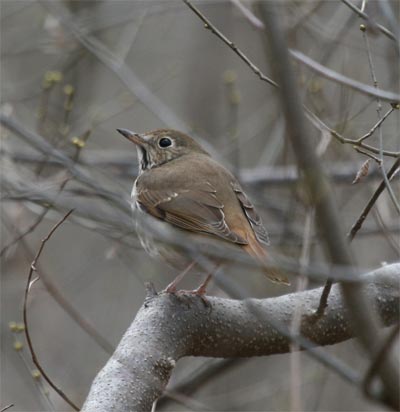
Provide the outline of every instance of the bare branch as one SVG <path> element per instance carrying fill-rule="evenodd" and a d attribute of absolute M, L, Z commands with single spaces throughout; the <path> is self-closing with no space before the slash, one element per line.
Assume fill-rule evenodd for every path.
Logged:
<path fill-rule="evenodd" d="M 374 133 L 377 128 L 381 126 L 381 125 L 390 114 L 394 111 L 394 107 L 391 107 L 378 121 L 370 130 L 370 131 L 365 134 L 356 141 L 361 142 L 368 138 Z"/>
<path fill-rule="evenodd" d="M 352 139 L 346 138 L 340 134 L 340 133 L 326 125 L 321 119 L 316 116 L 310 111 L 306 109 L 307 114 L 310 118 L 314 120 L 312 123 L 317 128 L 329 131 L 333 137 L 343 144 L 350 144 L 360 148 L 362 148 L 372 153 L 381 154 L 381 152 L 379 148 L 374 147 L 367 144 L 362 140 L 358 139 Z M 382 154 L 389 157 L 393 157 L 398 158 L 400 155 L 400 151 L 393 151 L 383 150 Z"/>
<path fill-rule="evenodd" d="M 386 340 L 379 349 L 375 358 L 370 365 L 365 375 L 363 384 L 364 390 L 368 395 L 371 391 L 371 386 L 373 379 L 376 375 L 378 373 L 379 367 L 381 363 L 383 358 L 389 353 L 391 348 L 396 340 L 397 335 L 398 336 L 400 328 L 400 324 L 396 324 L 396 325 L 389 334 Z"/>
<path fill-rule="evenodd" d="M 215 35 L 219 38 L 239 56 L 252 70 L 261 80 L 266 82 L 275 87 L 279 87 L 277 83 L 271 79 L 266 76 L 238 47 L 221 32 L 201 13 L 199 9 L 192 4 L 189 0 L 182 0 L 203 22 L 205 28 L 209 30 Z"/>
<path fill-rule="evenodd" d="M 123 337 L 112 357 L 96 377 L 82 410 L 88 412 L 117 410 L 121 412 L 130 411 L 150 411 L 153 401 L 161 395 L 168 381 L 176 362 L 185 356 L 230 357 L 235 358 L 286 353 L 290 350 L 291 339 L 279 333 L 270 323 L 277 323 L 289 326 L 294 315 L 293 311 L 301 301 L 306 316 L 312 314 L 318 304 L 321 288 L 263 300 L 252 299 L 240 301 L 211 297 L 207 297 L 212 307 L 206 307 L 201 300 L 192 296 L 178 296 L 167 294 L 161 294 L 151 299 L 147 299 Z M 311 340 L 317 346 L 331 345 L 349 339 L 355 335 L 350 323 L 349 316 L 338 285 L 334 285 L 330 297 L 330 304 L 325 313 L 316 325 L 304 317 L 301 329 L 302 335 Z M 376 307 L 385 326 L 399 321 L 399 290 L 400 264 L 392 264 L 365 275 L 366 285 L 366 295 L 370 304 Z M 255 314 L 254 309 L 263 314 L 262 321 Z"/>
<path fill-rule="evenodd" d="M 30 352 L 31 352 L 32 360 L 35 365 L 38 369 L 44 378 L 49 384 L 74 410 L 79 411 L 79 409 L 65 394 L 61 389 L 56 386 L 50 378 L 42 367 L 37 358 L 33 347 L 31 339 L 28 325 L 27 312 L 27 303 L 29 291 L 33 274 L 36 270 L 36 265 L 45 245 L 57 229 L 69 216 L 74 210 L 70 210 L 50 231 L 42 241 L 37 253 L 36 254 L 34 259 L 31 264 L 24 295 L 23 316 L 25 327 L 25 334 Z"/>
<path fill-rule="evenodd" d="M 389 102 L 396 102 L 400 101 L 400 95 L 390 91 L 380 89 L 376 89 L 371 86 L 350 78 L 324 66 L 297 50 L 290 49 L 289 52 L 292 57 L 324 77 L 328 79 L 347 86 L 366 95 L 374 97 L 378 97 Z"/>
<path fill-rule="evenodd" d="M 369 16 L 356 6 L 349 0 L 341 0 L 342 2 L 350 8 L 362 18 L 367 21 L 371 23 L 371 20 Z M 396 40 L 396 38 L 394 34 L 386 28 L 380 24 L 373 22 L 373 25 L 377 27 L 382 33 L 392 40 Z"/>
<path fill-rule="evenodd" d="M 0 412 L 4 412 L 14 406 L 14 404 L 10 404 L 6 406 L 0 410 Z"/>
<path fill-rule="evenodd" d="M 297 161 L 304 174 L 311 198 L 316 208 L 317 219 L 322 232 L 326 235 L 323 238 L 332 261 L 336 264 L 346 265 L 353 276 L 357 272 L 353 261 L 353 257 L 349 247 L 342 233 L 338 210 L 329 182 L 326 178 L 322 165 L 315 153 L 306 124 L 303 117 L 301 104 L 291 66 L 285 37 L 280 27 L 280 18 L 275 9 L 275 5 L 271 2 L 261 3 L 265 25 L 268 29 L 270 45 L 276 64 L 275 68 L 281 92 L 282 106 L 285 114 L 288 131 Z M 352 282 L 342 282 L 341 287 L 344 298 L 347 303 L 353 321 L 353 325 L 366 351 L 373 356 L 376 345 L 380 345 L 379 328 L 379 322 L 374 312 L 369 310 L 363 285 Z M 398 394 L 399 380 L 398 365 L 389 357 L 382 361 L 379 370 L 380 376 L 383 380 L 387 402 L 392 408 L 399 408 Z"/>
<path fill-rule="evenodd" d="M 377 97 L 390 102 L 396 102 L 400 101 L 400 95 L 394 92 L 378 89 L 350 78 L 324 66 L 297 50 L 289 49 L 290 55 L 296 60 L 328 79 L 348 86 L 362 93 L 370 96 Z M 219 38 L 233 50 L 252 70 L 261 80 L 265 81 L 275 87 L 279 88 L 280 85 L 266 76 L 238 47 L 221 32 L 188 0 L 181 0 L 204 22 L 205 28 L 209 30 Z"/>
<path fill-rule="evenodd" d="M 105 152 L 93 149 L 89 149 L 80 156 L 79 164 L 84 166 L 104 169 L 113 168 L 118 176 L 134 179 L 137 175 L 137 165 L 135 159 L 129 154 L 111 149 Z M 275 165 L 271 166 L 263 166 L 247 168 L 242 167 L 239 174 L 242 182 L 247 185 L 258 184 L 277 185 L 290 184 L 299 180 L 299 175 L 297 167 L 292 165 Z M 338 162 L 327 165 L 327 173 L 332 181 L 336 183 L 349 183 L 362 164 L 355 164 L 354 161 L 350 162 Z M 35 164 L 41 160 L 41 156 L 24 150 L 19 150 L 15 152 L 7 152 L 7 154 L 12 160 L 24 163 L 28 165 L 32 163 Z M 373 179 L 381 176 L 378 169 L 372 169 L 365 180 Z M 49 159 L 47 163 L 55 167 L 60 167 L 63 165 L 55 159 Z M 369 153 L 361 152 L 369 157 Z M 380 161 L 376 157 L 374 161 Z"/>

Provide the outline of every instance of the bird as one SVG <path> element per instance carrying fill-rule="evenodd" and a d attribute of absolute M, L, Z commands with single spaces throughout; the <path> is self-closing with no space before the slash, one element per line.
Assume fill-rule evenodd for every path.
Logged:
<path fill-rule="evenodd" d="M 177 286 L 183 276 L 196 265 L 196 260 L 188 250 L 156 238 L 147 228 L 139 223 L 144 219 L 152 227 L 157 227 L 158 231 L 171 230 L 187 244 L 203 243 L 213 245 L 215 241 L 227 247 L 233 247 L 235 251 L 246 253 L 256 260 L 263 268 L 264 274 L 274 282 L 288 284 L 286 277 L 279 270 L 268 267 L 269 254 L 265 249 L 269 242 L 268 235 L 260 216 L 236 177 L 221 164 L 215 160 L 195 139 L 180 131 L 169 129 L 158 129 L 143 133 L 138 133 L 122 128 L 117 128 L 120 134 L 136 145 L 139 166 L 138 175 L 133 185 L 131 196 L 131 206 L 139 214 L 136 218 L 138 237 L 145 250 L 152 256 L 160 257 L 170 265 L 183 271 L 164 290 L 171 293 L 177 292 Z M 202 296 L 206 293 L 206 287 L 211 278 L 210 272 L 205 281 L 193 293 Z M 216 268 L 222 263 L 218 260 Z"/>

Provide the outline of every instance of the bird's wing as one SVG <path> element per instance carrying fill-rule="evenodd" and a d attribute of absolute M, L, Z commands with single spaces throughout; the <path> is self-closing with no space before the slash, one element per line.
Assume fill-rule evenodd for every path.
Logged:
<path fill-rule="evenodd" d="M 269 244 L 269 239 L 268 234 L 262 222 L 261 218 L 255 209 L 254 205 L 251 202 L 237 181 L 230 182 L 234 191 L 251 226 L 258 240 L 259 241 L 267 245 Z"/>
<path fill-rule="evenodd" d="M 138 190 L 136 200 L 144 210 L 155 217 L 163 220 L 186 230 L 214 235 L 230 242 L 242 245 L 246 245 L 249 242 L 241 236 L 233 231 L 228 225 L 225 219 L 224 210 L 224 206 L 217 198 L 216 191 L 209 182 L 199 183 L 188 189 L 154 190 L 145 188 Z"/>

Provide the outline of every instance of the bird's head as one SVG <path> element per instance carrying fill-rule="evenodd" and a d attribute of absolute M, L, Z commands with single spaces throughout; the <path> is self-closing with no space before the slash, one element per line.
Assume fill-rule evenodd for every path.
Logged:
<path fill-rule="evenodd" d="M 117 129 L 118 132 L 136 145 L 139 161 L 139 166 L 140 172 L 159 166 L 185 155 L 197 153 L 202 154 L 208 154 L 196 141 L 184 133 L 170 129 L 159 129 L 144 133 L 138 133 L 125 129 Z"/>

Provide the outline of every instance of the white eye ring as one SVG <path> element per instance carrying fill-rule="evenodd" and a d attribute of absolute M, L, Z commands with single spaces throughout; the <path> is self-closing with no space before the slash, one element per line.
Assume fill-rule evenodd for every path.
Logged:
<path fill-rule="evenodd" d="M 164 148 L 166 148 L 172 145 L 172 140 L 168 137 L 164 137 L 160 139 L 158 143 L 159 147 Z"/>

